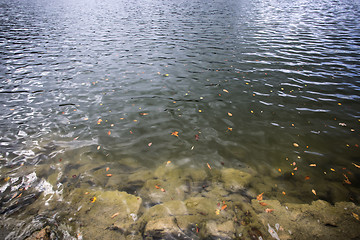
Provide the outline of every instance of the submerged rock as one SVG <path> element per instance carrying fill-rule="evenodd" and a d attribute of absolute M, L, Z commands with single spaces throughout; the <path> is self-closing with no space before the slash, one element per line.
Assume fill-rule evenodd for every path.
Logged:
<path fill-rule="evenodd" d="M 249 183 L 251 178 L 251 174 L 248 173 L 237 169 L 230 168 L 226 168 L 221 170 L 221 178 L 224 184 L 224 188 L 228 191 L 232 192 L 236 192 L 245 188 Z"/>
<path fill-rule="evenodd" d="M 39 231 L 33 233 L 30 237 L 26 238 L 26 240 L 48 240 L 52 239 L 50 237 L 51 230 L 50 232 L 50 228 L 51 227 L 47 226 L 46 227 Z"/>

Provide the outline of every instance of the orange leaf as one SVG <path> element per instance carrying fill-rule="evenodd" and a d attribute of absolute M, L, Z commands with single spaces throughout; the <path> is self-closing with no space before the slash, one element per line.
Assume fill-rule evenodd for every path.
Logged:
<path fill-rule="evenodd" d="M 315 195 L 317 195 L 315 190 L 313 189 L 312 188 L 312 193 Z"/>
<path fill-rule="evenodd" d="M 233 113 L 228 112 L 228 116 L 230 116 L 231 118 L 232 114 Z"/>
<path fill-rule="evenodd" d="M 305 176 L 305 180 L 309 180 L 311 178 L 309 176 Z"/>
<path fill-rule="evenodd" d="M 102 120 L 103 119 L 99 119 L 97 122 L 97 124 L 101 124 Z"/>
<path fill-rule="evenodd" d="M 111 135 L 111 131 L 108 131 L 108 135 Z"/>
<path fill-rule="evenodd" d="M 281 172 L 281 169 L 279 167 L 278 171 Z"/>
<path fill-rule="evenodd" d="M 91 203 L 94 203 L 96 201 L 96 197 L 91 197 L 93 198 L 90 198 Z"/>
<path fill-rule="evenodd" d="M 264 202 L 259 202 L 259 204 L 263 206 L 267 206 L 268 204 Z"/>
<path fill-rule="evenodd" d="M 157 189 L 159 189 L 161 188 L 157 185 L 155 185 L 156 190 Z"/>
<path fill-rule="evenodd" d="M 112 219 L 119 215 L 121 213 L 118 212 L 116 213 L 111 216 Z"/>
<path fill-rule="evenodd" d="M 113 175 L 111 174 L 106 174 L 107 177 L 111 177 Z"/>
<path fill-rule="evenodd" d="M 211 169 L 211 165 L 210 167 L 209 163 L 207 163 L 208 168 Z"/>
<path fill-rule="evenodd" d="M 311 164 L 308 166 L 312 167 L 316 167 L 316 164 Z"/>
<path fill-rule="evenodd" d="M 344 181 L 345 183 L 350 184 L 352 183 L 350 182 L 349 179 L 346 174 L 343 174 L 346 179 Z"/>
<path fill-rule="evenodd" d="M 227 207 L 226 203 L 225 205 L 222 206 L 221 209 L 222 210 L 226 209 Z"/>
<path fill-rule="evenodd" d="M 295 147 L 299 147 L 299 144 L 295 143 L 293 143 L 294 148 Z"/>
<path fill-rule="evenodd" d="M 360 221 L 359 215 L 353 212 L 352 213 L 353 216 L 356 220 Z"/>
<path fill-rule="evenodd" d="M 284 195 L 286 195 L 286 192 L 284 191 L 281 193 Z"/>
<path fill-rule="evenodd" d="M 163 188 L 159 189 L 163 192 L 165 192 L 165 189 Z"/>
<path fill-rule="evenodd" d="M 360 168 L 360 165 L 358 165 L 354 163 L 352 163 L 355 167 Z"/>
<path fill-rule="evenodd" d="M 108 167 L 107 166 L 106 171 L 109 171 L 110 168 Z"/>
<path fill-rule="evenodd" d="M 272 209 L 266 208 L 265 211 L 266 213 L 270 213 L 274 211 L 274 209 Z"/>
<path fill-rule="evenodd" d="M 140 113 L 141 116 L 145 116 L 149 114 L 147 113 Z"/>
<path fill-rule="evenodd" d="M 263 196 L 264 192 L 262 193 L 257 196 L 257 200 L 259 201 L 263 200 Z"/>
<path fill-rule="evenodd" d="M 223 89 L 224 92 L 229 93 L 229 91 L 225 89 Z"/>
<path fill-rule="evenodd" d="M 177 131 L 175 131 L 170 134 L 173 135 L 177 137 L 178 137 L 179 132 Z"/>

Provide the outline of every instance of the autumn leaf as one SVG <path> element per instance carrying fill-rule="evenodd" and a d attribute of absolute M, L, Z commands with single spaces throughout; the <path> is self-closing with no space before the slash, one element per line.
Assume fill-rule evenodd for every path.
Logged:
<path fill-rule="evenodd" d="M 329 169 L 334 172 L 335 172 L 335 169 L 331 168 Z"/>
<path fill-rule="evenodd" d="M 220 210 L 218 209 L 216 209 L 215 212 L 216 215 L 219 215 L 220 214 Z"/>
<path fill-rule="evenodd" d="M 312 188 L 312 193 L 315 195 L 317 195 L 315 190 L 313 189 Z"/>
<path fill-rule="evenodd" d="M 311 178 L 309 176 L 304 176 L 306 177 L 303 179 L 308 180 Z"/>
<path fill-rule="evenodd" d="M 293 143 L 294 148 L 295 147 L 299 147 L 299 144 L 295 143 Z"/>
<path fill-rule="evenodd" d="M 161 188 L 157 185 L 155 185 L 156 190 L 157 189 L 159 189 Z"/>
<path fill-rule="evenodd" d="M 353 212 L 352 213 L 353 216 L 356 220 L 360 221 L 359 215 Z"/>
<path fill-rule="evenodd" d="M 348 184 L 351 184 L 351 181 L 350 183 L 349 179 L 346 174 L 343 174 L 345 178 L 344 182 Z"/>
<path fill-rule="evenodd" d="M 232 113 L 228 112 L 228 116 L 232 117 Z"/>
<path fill-rule="evenodd" d="M 114 214 L 111 216 L 111 220 L 112 219 L 119 215 L 121 213 L 118 212 Z"/>
<path fill-rule="evenodd" d="M 360 165 L 358 165 L 354 163 L 352 163 L 355 167 L 360 168 Z"/>
<path fill-rule="evenodd" d="M 102 124 L 100 123 L 104 120 L 100 119 L 97 121 L 97 124 Z"/>
<path fill-rule="evenodd" d="M 264 192 L 262 193 L 257 196 L 257 200 L 260 201 L 264 200 L 263 199 L 263 196 Z"/>
<path fill-rule="evenodd" d="M 264 202 L 259 202 L 259 204 L 263 206 L 267 206 L 268 204 Z"/>
<path fill-rule="evenodd" d="M 223 89 L 224 92 L 229 93 L 229 91 L 225 89 Z"/>
<path fill-rule="evenodd" d="M 110 168 L 108 167 L 107 166 L 106 171 L 109 171 Z"/>
<path fill-rule="evenodd" d="M 221 209 L 222 210 L 226 209 L 227 207 L 226 203 L 225 205 L 222 206 Z"/>
<path fill-rule="evenodd" d="M 278 171 L 281 172 L 281 169 L 279 167 Z"/>
<path fill-rule="evenodd" d="M 270 213 L 274 211 L 274 209 L 272 209 L 266 208 L 265 211 L 266 213 Z"/>
<path fill-rule="evenodd" d="M 227 131 L 232 131 L 233 129 L 229 127 L 227 127 Z"/>
<path fill-rule="evenodd" d="M 10 180 L 10 177 L 5 177 L 7 178 L 4 178 L 5 183 L 6 182 Z"/>
<path fill-rule="evenodd" d="M 165 189 L 163 188 L 159 189 L 163 192 L 165 192 Z"/>
<path fill-rule="evenodd" d="M 195 140 L 198 141 L 199 139 L 199 135 L 197 133 L 195 136 Z"/>
<path fill-rule="evenodd" d="M 211 170 L 211 165 L 210 167 L 209 163 L 207 163 L 208 168 Z"/>
<path fill-rule="evenodd" d="M 107 177 L 111 177 L 113 175 L 111 174 L 106 174 Z"/>
<path fill-rule="evenodd" d="M 91 197 L 93 198 L 90 198 L 91 203 L 94 203 L 96 201 L 96 197 Z"/>
<path fill-rule="evenodd" d="M 138 113 L 142 116 L 145 116 L 149 114 L 147 113 Z"/>
<path fill-rule="evenodd" d="M 111 135 L 111 131 L 107 131 L 109 132 L 106 134 Z"/>
<path fill-rule="evenodd" d="M 286 195 L 286 192 L 284 191 L 281 193 L 284 195 Z"/>
<path fill-rule="evenodd" d="M 178 137 L 179 132 L 177 131 L 175 131 L 170 134 L 173 135 L 177 137 Z"/>
<path fill-rule="evenodd" d="M 149 148 L 152 144 L 151 141 L 150 143 L 148 143 Z"/>
<path fill-rule="evenodd" d="M 317 165 L 315 164 L 311 164 L 308 166 L 312 167 L 316 167 Z"/>

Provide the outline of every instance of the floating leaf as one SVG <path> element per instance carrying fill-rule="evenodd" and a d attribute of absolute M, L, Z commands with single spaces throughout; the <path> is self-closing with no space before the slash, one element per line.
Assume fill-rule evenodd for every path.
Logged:
<path fill-rule="evenodd" d="M 215 212 L 216 215 L 219 215 L 220 214 L 220 210 L 218 209 L 216 209 Z"/>
<path fill-rule="evenodd" d="M 266 208 L 265 211 L 266 213 L 270 213 L 274 211 L 274 209 L 272 209 Z"/>
<path fill-rule="evenodd" d="M 299 144 L 295 143 L 293 143 L 294 148 L 295 147 L 299 147 Z"/>
<path fill-rule="evenodd" d="M 107 166 L 106 171 L 109 171 L 110 168 L 108 167 Z"/>
<path fill-rule="evenodd" d="M 165 189 L 163 188 L 159 189 L 163 192 L 165 192 Z"/>
<path fill-rule="evenodd" d="M 226 209 L 227 207 L 226 203 L 225 205 L 222 206 L 221 209 L 222 210 Z"/>
<path fill-rule="evenodd" d="M 232 113 L 228 112 L 228 116 L 232 117 Z"/>
<path fill-rule="evenodd" d="M 167 161 L 167 165 L 169 165 L 171 162 L 172 161 Z"/>
<path fill-rule="evenodd" d="M 177 131 L 175 131 L 170 134 L 173 135 L 177 137 L 178 137 L 179 132 Z"/>
<path fill-rule="evenodd" d="M 312 188 L 312 193 L 315 195 L 317 195 L 315 190 L 313 189 Z"/>
<path fill-rule="evenodd" d="M 107 131 L 109 132 L 106 134 L 111 135 L 111 131 Z"/>
<path fill-rule="evenodd" d="M 353 212 L 352 213 L 353 216 L 356 220 L 360 221 L 359 215 Z"/>
<path fill-rule="evenodd" d="M 225 89 L 223 89 L 224 92 L 229 93 L 229 91 Z"/>
<path fill-rule="evenodd" d="M 350 183 L 349 179 L 346 174 L 343 174 L 345 178 L 344 182 L 348 184 L 351 184 L 351 181 Z"/>
<path fill-rule="evenodd" d="M 211 170 L 211 165 L 210 167 L 209 163 L 207 163 L 208 168 Z"/>
<path fill-rule="evenodd" d="M 281 172 L 282 171 L 279 167 L 278 171 Z"/>
<path fill-rule="evenodd" d="M 260 201 L 264 200 L 263 199 L 263 196 L 264 192 L 262 193 L 257 196 L 257 200 Z"/>
<path fill-rule="evenodd" d="M 360 168 L 360 165 L 358 165 L 354 163 L 352 163 L 355 167 Z"/>
<path fill-rule="evenodd" d="M 106 174 L 107 177 L 111 177 L 113 175 L 111 174 Z"/>
<path fill-rule="evenodd" d="M 329 169 L 334 172 L 335 172 L 335 169 L 331 168 Z"/>
<path fill-rule="evenodd" d="M 91 203 L 94 203 L 96 201 L 96 197 L 91 197 L 93 198 L 90 198 Z"/>
<path fill-rule="evenodd" d="M 309 176 L 304 176 L 306 177 L 303 179 L 308 180 L 311 178 Z"/>
<path fill-rule="evenodd" d="M 159 189 L 161 188 L 157 185 L 155 185 L 156 190 L 157 189 Z"/>
<path fill-rule="evenodd" d="M 227 131 L 232 131 L 233 129 L 229 127 L 227 127 Z"/>
<path fill-rule="evenodd" d="M 311 164 L 308 166 L 312 167 L 316 167 L 317 165 L 315 164 Z"/>
<path fill-rule="evenodd" d="M 147 113 L 138 113 L 142 116 L 145 116 L 149 114 Z"/>
<path fill-rule="evenodd" d="M 281 193 L 284 195 L 286 195 L 286 192 L 284 191 Z"/>
<path fill-rule="evenodd" d="M 197 133 L 195 136 L 195 140 L 198 141 L 199 139 L 199 135 Z"/>
<path fill-rule="evenodd" d="M 259 204 L 263 206 L 267 206 L 268 204 L 264 202 L 259 202 Z"/>
<path fill-rule="evenodd" d="M 5 177 L 7 178 L 4 178 L 5 183 L 6 182 L 10 180 L 10 177 Z"/>
<path fill-rule="evenodd" d="M 152 142 L 148 143 L 148 144 L 149 148 L 152 144 Z"/>
<path fill-rule="evenodd" d="M 100 119 L 97 121 L 97 124 L 102 124 L 100 123 L 104 120 Z"/>

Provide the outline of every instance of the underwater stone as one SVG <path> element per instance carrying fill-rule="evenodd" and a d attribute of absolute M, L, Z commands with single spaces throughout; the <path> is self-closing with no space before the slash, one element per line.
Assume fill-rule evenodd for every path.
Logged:
<path fill-rule="evenodd" d="M 232 192 L 236 192 L 243 189 L 249 184 L 251 177 L 249 173 L 239 170 L 231 168 L 228 168 L 221 170 L 221 177 L 224 184 L 224 188 L 228 191 Z"/>

